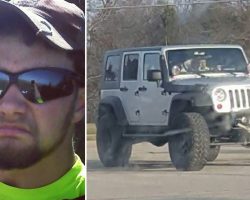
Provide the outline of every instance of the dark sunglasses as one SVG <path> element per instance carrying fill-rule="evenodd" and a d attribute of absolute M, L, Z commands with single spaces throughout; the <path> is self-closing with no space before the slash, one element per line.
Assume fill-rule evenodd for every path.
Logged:
<path fill-rule="evenodd" d="M 22 71 L 17 73 L 13 73 L 0 70 L 0 99 L 4 96 L 10 86 L 14 84 L 18 87 L 23 96 L 28 100 L 33 103 L 40 104 L 44 103 L 48 101 L 71 95 L 79 87 L 84 87 L 84 78 L 72 71 L 65 69 L 61 68 L 49 67 L 45 67 L 43 68 L 39 68 Z"/>

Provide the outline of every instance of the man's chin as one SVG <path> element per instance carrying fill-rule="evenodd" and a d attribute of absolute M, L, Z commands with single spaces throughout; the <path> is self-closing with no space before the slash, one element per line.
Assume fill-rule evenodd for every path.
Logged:
<path fill-rule="evenodd" d="M 0 144 L 0 169 L 5 170 L 20 169 L 27 168 L 33 165 L 42 159 L 42 154 L 40 150 L 35 146 L 28 146 L 24 147 L 16 146 L 7 146 Z"/>

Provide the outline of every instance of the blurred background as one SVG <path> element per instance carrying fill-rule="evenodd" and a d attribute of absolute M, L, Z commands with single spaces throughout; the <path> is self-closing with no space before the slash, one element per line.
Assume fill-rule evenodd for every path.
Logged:
<path fill-rule="evenodd" d="M 74 140 L 74 146 L 76 153 L 80 156 L 81 160 L 85 163 L 85 119 L 83 119 L 78 123 L 76 124 L 76 128 Z M 79 7 L 84 11 L 85 11 L 85 0 L 65 0 L 67 1 L 75 4 Z"/>
<path fill-rule="evenodd" d="M 250 0 L 226 0 L 222 1 L 218 0 L 214 1 L 198 0 L 87 0 L 87 15 L 88 23 L 87 32 L 87 49 L 88 65 L 87 69 L 88 77 L 88 92 L 87 100 L 88 104 L 87 108 L 88 110 L 87 121 L 92 124 L 95 120 L 95 115 L 99 99 L 99 85 L 101 77 L 100 71 L 102 59 L 105 51 L 110 49 L 127 47 L 181 44 L 223 43 L 230 44 L 238 44 L 242 45 L 248 55 L 250 55 Z"/>

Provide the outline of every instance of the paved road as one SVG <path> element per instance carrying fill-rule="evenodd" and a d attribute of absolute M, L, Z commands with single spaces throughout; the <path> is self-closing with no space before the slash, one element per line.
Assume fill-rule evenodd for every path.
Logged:
<path fill-rule="evenodd" d="M 95 141 L 88 141 L 88 157 L 87 192 L 88 200 L 211 200 L 250 200 L 250 150 L 239 146 L 227 146 L 223 147 L 219 156 L 216 161 L 209 163 L 202 171 L 196 172 L 184 172 L 176 171 L 171 164 L 167 146 L 159 147 L 155 147 L 148 143 L 142 143 L 133 146 L 133 151 L 129 166 L 125 168 L 104 168 L 99 161 L 96 150 Z"/>

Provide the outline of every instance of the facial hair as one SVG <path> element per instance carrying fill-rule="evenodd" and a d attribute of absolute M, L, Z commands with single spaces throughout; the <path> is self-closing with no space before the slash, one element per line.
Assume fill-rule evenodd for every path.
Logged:
<path fill-rule="evenodd" d="M 20 141 L 14 138 L 6 138 L 0 139 L 0 169 L 5 170 L 19 169 L 23 169 L 31 166 L 38 162 L 42 159 L 51 154 L 64 140 L 70 128 L 71 123 L 73 115 L 73 110 L 71 106 L 62 122 L 61 127 L 58 131 L 60 132 L 60 137 L 55 141 L 53 143 L 49 148 L 45 149 L 41 149 L 39 143 L 39 134 L 43 134 L 39 130 L 37 125 L 33 119 L 31 123 L 29 120 L 23 118 L 11 123 L 16 124 L 14 123 L 20 124 L 24 124 L 29 127 L 29 134 L 33 141 L 26 145 L 20 145 Z M 6 123 L 10 124 L 10 122 L 1 117 L 0 118 L 0 125 Z"/>

